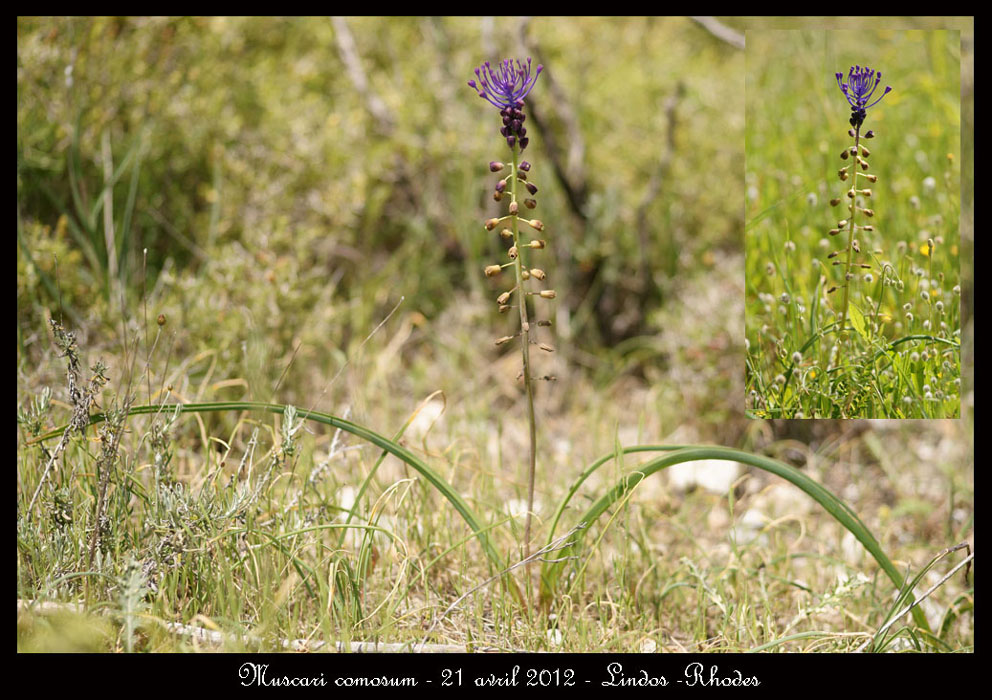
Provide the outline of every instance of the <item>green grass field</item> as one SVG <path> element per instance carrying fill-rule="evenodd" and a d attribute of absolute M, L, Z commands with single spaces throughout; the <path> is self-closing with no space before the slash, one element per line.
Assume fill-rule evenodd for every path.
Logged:
<path fill-rule="evenodd" d="M 748 366 L 747 373 L 748 408 L 754 417 L 809 418 L 943 418 L 960 416 L 961 249 L 961 148 L 959 32 L 952 31 L 754 31 L 748 48 L 746 152 L 747 156 L 746 245 Z M 863 129 L 878 135 L 861 143 L 870 148 L 868 172 L 839 157 L 854 141 L 848 134 L 850 109 L 833 75 L 857 64 L 877 68 L 894 90 L 869 110 Z M 846 267 L 849 225 L 837 226 L 851 219 L 848 191 L 858 190 L 855 217 L 859 228 L 854 231 L 851 268 Z M 847 316 L 843 312 L 845 293 L 849 298 Z"/>

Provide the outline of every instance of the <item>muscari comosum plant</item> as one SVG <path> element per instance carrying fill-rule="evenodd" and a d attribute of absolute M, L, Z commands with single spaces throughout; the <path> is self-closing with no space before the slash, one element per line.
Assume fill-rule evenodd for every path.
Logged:
<path fill-rule="evenodd" d="M 867 234 L 875 232 L 872 223 L 857 224 L 856 219 L 859 212 L 868 220 L 874 218 L 874 210 L 865 204 L 872 196 L 872 188 L 868 186 L 877 182 L 877 176 L 868 173 L 870 150 L 860 141 L 874 138 L 874 131 L 870 129 L 862 134 L 861 129 L 867 115 L 867 110 L 875 105 L 893 89 L 888 85 L 874 101 L 869 102 L 880 84 L 882 74 L 867 67 L 854 66 L 849 69 L 847 82 L 843 82 L 843 73 L 835 73 L 838 85 L 851 107 L 849 136 L 854 139 L 853 145 L 846 147 L 840 155 L 840 159 L 854 161 L 838 170 L 838 176 L 842 182 L 850 180 L 851 185 L 846 194 L 848 201 L 848 215 L 829 231 L 830 236 L 835 236 L 846 230 L 847 242 L 843 248 L 830 253 L 829 259 L 845 256 L 839 260 L 833 260 L 832 265 L 843 269 L 843 277 L 840 285 L 833 285 L 828 290 L 828 294 L 843 289 L 840 307 L 840 336 L 843 341 L 850 300 L 850 290 L 856 279 L 858 269 L 871 270 L 871 265 L 864 262 L 855 263 L 855 256 L 861 252 L 861 244 L 855 236 L 859 230 Z M 841 203 L 842 198 L 830 199 L 830 205 L 836 207 Z"/>
<path fill-rule="evenodd" d="M 611 489 L 603 493 L 575 522 L 570 542 L 557 552 L 556 558 L 543 561 L 540 586 L 542 604 L 546 607 L 554 602 L 567 569 L 577 574 L 567 581 L 571 591 L 579 581 L 590 554 L 581 544 L 591 525 L 618 504 L 624 505 L 640 481 L 675 464 L 704 460 L 732 460 L 775 474 L 803 490 L 858 539 L 900 591 L 904 590 L 907 582 L 854 511 L 820 484 L 802 472 L 773 459 L 730 448 L 714 446 L 643 445 L 623 448 L 618 445 L 614 452 L 600 458 L 579 474 L 558 506 L 548 529 L 547 543 L 555 541 L 555 530 L 576 493 L 593 473 L 611 461 L 621 462 L 625 455 L 654 452 L 665 453 L 629 470 Z M 527 282 L 545 280 L 543 270 L 525 267 L 522 251 L 543 249 L 546 243 L 539 239 L 523 240 L 519 223 L 541 232 L 545 225 L 539 220 L 528 220 L 519 215 L 520 187 L 525 187 L 532 196 L 538 189 L 526 178 L 531 166 L 519 158 L 529 142 L 524 124 L 523 99 L 532 89 L 542 66 L 531 75 L 531 63 L 504 61 L 494 71 L 487 62 L 475 72 L 479 80 L 468 83 L 499 110 L 503 121 L 500 132 L 511 152 L 509 165 L 494 161 L 489 168 L 498 173 L 509 167 L 509 174 L 497 183 L 493 197 L 498 201 L 508 198 L 508 215 L 488 220 L 485 227 L 489 232 L 504 224 L 500 234 L 511 244 L 508 252 L 509 262 L 486 267 L 486 274 L 493 277 L 507 267 L 514 267 L 515 285 L 496 299 L 501 313 L 516 307 L 520 326 L 517 334 L 497 340 L 498 345 L 520 336 L 522 343 L 523 374 L 531 430 L 528 522 L 524 540 L 529 540 L 529 514 L 532 509 L 536 461 L 535 424 L 533 402 L 533 373 L 529 355 L 535 327 L 548 322 L 531 323 L 526 304 L 528 295 L 543 299 L 554 298 L 554 291 L 531 289 Z M 492 565 L 505 573 L 507 563 L 487 534 L 497 525 L 484 525 L 457 491 L 443 477 L 399 442 L 403 430 L 392 439 L 340 418 L 312 410 L 297 412 L 287 405 L 252 402 L 215 402 L 198 404 L 133 406 L 127 410 L 128 415 L 230 411 L 259 411 L 284 414 L 292 411 L 298 418 L 322 423 L 348 432 L 395 456 L 416 470 L 461 515 Z M 855 151 L 860 147 L 858 133 L 866 108 L 870 90 L 857 83 L 844 91 L 852 101 Z M 73 424 L 46 433 L 28 441 L 34 443 L 70 433 Z M 917 626 L 929 634 L 927 619 L 918 606 L 911 610 Z M 90 426 L 108 418 L 102 413 L 89 416 Z M 522 206 L 533 209 L 537 202 L 527 197 Z M 510 590 L 520 599 L 519 589 L 511 583 Z M 854 153 L 860 164 L 865 154 Z M 852 221 L 855 205 L 852 197 Z"/>
<path fill-rule="evenodd" d="M 498 202 L 508 199 L 506 215 L 485 221 L 485 230 L 492 231 L 500 226 L 500 237 L 510 245 L 506 252 L 509 262 L 485 266 L 486 277 L 498 277 L 506 267 L 513 267 L 514 283 L 510 289 L 502 292 L 496 299 L 499 313 L 509 313 L 515 306 L 519 322 L 516 334 L 501 337 L 495 341 L 496 345 L 508 343 L 519 337 L 521 341 L 522 377 L 526 393 L 529 429 L 528 497 L 524 531 L 525 558 L 529 556 L 530 539 L 536 472 L 536 421 L 534 405 L 534 382 L 548 377 L 535 377 L 530 355 L 530 346 L 534 345 L 546 352 L 554 352 L 551 345 L 535 340 L 536 327 L 552 325 L 549 319 L 536 320 L 532 327 L 527 307 L 528 297 L 532 296 L 539 300 L 555 299 L 554 289 L 531 289 L 531 281 L 542 282 L 547 278 L 543 268 L 526 266 L 530 253 L 546 248 L 545 240 L 534 238 L 524 239 L 521 223 L 539 232 L 545 230 L 542 220 L 521 217 L 520 187 L 524 187 L 531 196 L 523 199 L 523 208 L 534 209 L 538 203 L 533 197 L 539 189 L 527 178 L 532 165 L 520 157 L 530 141 L 525 126 L 524 99 L 532 90 L 544 66 L 538 65 L 532 75 L 532 61 L 529 57 L 526 64 L 505 59 L 494 69 L 488 61 L 474 71 L 478 80 L 468 80 L 468 85 L 477 91 L 480 96 L 499 109 L 502 125 L 499 131 L 511 153 L 510 164 L 492 160 L 489 165 L 490 172 L 500 173 L 509 168 L 509 173 L 496 183 L 492 197 Z"/>

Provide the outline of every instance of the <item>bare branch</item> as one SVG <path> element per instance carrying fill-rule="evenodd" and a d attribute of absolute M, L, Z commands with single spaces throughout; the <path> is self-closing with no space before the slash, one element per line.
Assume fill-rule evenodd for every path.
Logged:
<path fill-rule="evenodd" d="M 710 33 L 717 38 L 740 50 L 745 50 L 745 36 L 739 32 L 723 24 L 711 16 L 696 16 L 690 17 Z"/>
<path fill-rule="evenodd" d="M 369 111 L 375 119 L 380 129 L 385 133 L 390 132 L 393 128 L 395 121 L 383 100 L 370 89 L 366 75 L 361 63 L 353 36 L 344 18 L 335 15 L 331 19 L 335 32 L 335 36 L 342 61 L 345 65 L 350 80 L 358 93 L 365 99 Z"/>

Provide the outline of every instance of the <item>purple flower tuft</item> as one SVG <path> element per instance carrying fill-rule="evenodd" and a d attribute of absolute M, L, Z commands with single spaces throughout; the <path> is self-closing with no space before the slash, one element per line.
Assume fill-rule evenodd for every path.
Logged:
<path fill-rule="evenodd" d="M 838 85 L 852 108 L 851 125 L 857 128 L 863 123 L 867 110 L 876 104 L 887 94 L 892 90 L 891 86 L 886 86 L 882 94 L 869 104 L 871 98 L 878 86 L 882 77 L 881 73 L 867 67 L 854 66 L 850 68 L 847 82 L 842 82 L 843 74 L 839 72 L 835 74 Z"/>
<path fill-rule="evenodd" d="M 528 57 L 526 67 L 519 60 L 515 62 L 510 59 L 503 60 L 494 71 L 488 61 L 474 71 L 480 82 L 473 80 L 468 81 L 468 85 L 477 90 L 479 95 L 500 109 L 516 108 L 530 92 L 534 86 L 538 76 L 543 69 L 543 65 L 538 65 L 536 71 L 531 75 L 532 60 Z"/>
<path fill-rule="evenodd" d="M 532 61 L 529 57 L 526 64 L 508 59 L 502 61 L 494 70 L 488 61 L 474 71 L 479 81 L 473 80 L 468 81 L 468 85 L 477 91 L 480 96 L 501 110 L 502 126 L 499 132 L 506 140 L 508 146 L 513 149 L 518 145 L 521 152 L 528 146 L 527 129 L 523 124 L 526 118 L 523 112 L 524 104 L 523 100 L 532 90 L 543 67 L 538 65 L 535 72 L 531 73 Z"/>

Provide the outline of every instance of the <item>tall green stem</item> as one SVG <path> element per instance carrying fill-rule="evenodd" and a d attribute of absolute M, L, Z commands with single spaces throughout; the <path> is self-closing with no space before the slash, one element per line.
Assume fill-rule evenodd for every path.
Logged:
<path fill-rule="evenodd" d="M 521 329 L 523 376 L 527 397 L 529 429 L 529 461 L 527 510 L 525 522 L 524 540 L 525 544 L 524 559 L 530 556 L 530 534 L 533 508 L 536 470 L 536 422 L 529 356 L 530 330 L 526 303 L 527 295 L 523 273 L 522 249 L 519 238 L 519 216 L 513 213 L 512 221 L 513 244 L 518 253 L 514 261 L 514 267 L 518 292 L 518 304 Z M 516 144 L 513 148 L 513 158 L 510 189 L 511 203 L 517 205 L 519 152 Z"/>
<path fill-rule="evenodd" d="M 852 165 L 852 185 L 849 193 L 850 201 L 850 214 L 848 224 L 847 259 L 844 280 L 842 307 L 842 312 L 840 322 L 840 336 L 842 341 L 846 336 L 845 325 L 849 301 L 850 286 L 853 281 L 852 268 L 854 252 L 853 248 L 857 194 L 857 179 L 859 175 L 857 160 L 860 148 L 860 124 L 855 129 L 854 163 Z"/>

